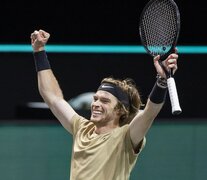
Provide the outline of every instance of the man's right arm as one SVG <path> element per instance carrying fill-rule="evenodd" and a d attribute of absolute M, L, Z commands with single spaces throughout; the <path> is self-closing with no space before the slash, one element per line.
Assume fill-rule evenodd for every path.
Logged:
<path fill-rule="evenodd" d="M 66 130 L 67 129 L 71 134 L 72 132 L 72 127 L 73 121 L 72 123 L 72 118 L 76 113 L 70 105 L 64 100 L 62 92 L 56 79 L 51 69 L 46 69 L 48 70 L 43 70 L 38 72 L 38 88 L 41 95 L 45 102 L 49 107 L 53 113 L 57 118 Z"/>
<path fill-rule="evenodd" d="M 38 30 L 40 31 L 34 31 L 31 35 L 31 42 L 33 49 L 34 53 L 34 57 L 36 68 L 38 79 L 38 88 L 41 95 L 45 102 L 49 107 L 53 113 L 57 118 L 66 130 L 68 130 L 71 134 L 72 132 L 72 118 L 76 113 L 70 105 L 65 101 L 61 90 L 57 80 L 56 79 L 50 67 L 50 65 L 44 48 L 50 36 L 50 34 L 42 30 Z"/>

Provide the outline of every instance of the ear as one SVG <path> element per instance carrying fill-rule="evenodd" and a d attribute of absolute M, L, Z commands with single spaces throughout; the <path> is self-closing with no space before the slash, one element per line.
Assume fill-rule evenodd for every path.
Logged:
<path fill-rule="evenodd" d="M 117 108 L 116 112 L 117 110 L 117 115 L 121 116 L 124 115 L 124 112 L 122 108 Z"/>

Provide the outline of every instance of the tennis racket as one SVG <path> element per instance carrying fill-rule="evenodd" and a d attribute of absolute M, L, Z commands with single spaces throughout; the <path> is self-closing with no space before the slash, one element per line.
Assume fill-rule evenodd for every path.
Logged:
<path fill-rule="evenodd" d="M 160 55 L 160 64 L 162 65 L 161 61 L 165 60 L 169 54 L 175 51 L 175 48 L 178 40 L 180 29 L 180 15 L 178 7 L 173 0 L 150 0 L 145 6 L 142 12 L 140 17 L 139 28 L 139 32 L 142 44 L 149 55 L 154 56 Z M 167 78 L 167 82 L 169 93 L 172 109 L 172 114 L 175 115 L 180 114 L 182 111 L 180 107 L 176 86 L 172 71 L 168 72 L 163 68 L 166 74 Z"/>

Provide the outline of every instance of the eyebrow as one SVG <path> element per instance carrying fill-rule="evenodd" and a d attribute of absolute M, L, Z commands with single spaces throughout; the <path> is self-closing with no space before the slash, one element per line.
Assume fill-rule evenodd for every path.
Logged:
<path fill-rule="evenodd" d="M 101 98 L 99 99 L 104 100 L 111 101 L 111 99 L 107 97 L 100 96 L 96 95 L 94 95 L 93 98 Z"/>

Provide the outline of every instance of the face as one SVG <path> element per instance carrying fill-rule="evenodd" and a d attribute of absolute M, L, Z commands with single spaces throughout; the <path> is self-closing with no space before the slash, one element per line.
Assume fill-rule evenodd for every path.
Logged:
<path fill-rule="evenodd" d="M 103 125 L 109 124 L 118 123 L 118 121 L 119 117 L 116 109 L 115 108 L 118 102 L 117 98 L 110 93 L 105 91 L 100 90 L 96 92 L 96 93 L 94 96 L 93 101 L 91 105 L 91 121 L 95 123 L 96 124 L 105 124 Z"/>

